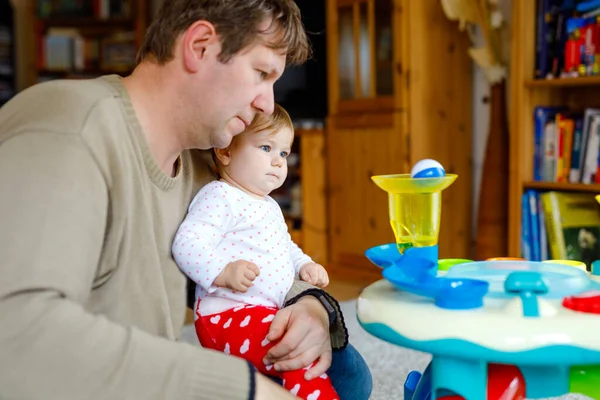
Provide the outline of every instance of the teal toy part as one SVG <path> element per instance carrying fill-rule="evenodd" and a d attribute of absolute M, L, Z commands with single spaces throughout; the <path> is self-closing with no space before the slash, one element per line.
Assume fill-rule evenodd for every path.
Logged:
<path fill-rule="evenodd" d="M 596 276 L 600 275 L 600 260 L 595 260 L 597 261 L 592 262 L 591 267 L 591 274 Z"/>
<path fill-rule="evenodd" d="M 521 365 L 544 366 L 569 365 L 600 365 L 600 351 L 567 344 L 559 345 L 554 345 L 528 350 L 509 352 L 498 350 L 460 339 L 442 339 L 418 341 L 403 336 L 386 325 L 379 323 L 364 323 L 358 319 L 361 326 L 369 333 L 383 340 L 396 345 L 435 355 L 442 354 L 452 357 L 465 357 L 491 361 L 506 364 Z"/>
<path fill-rule="evenodd" d="M 537 296 L 548 293 L 548 289 L 540 273 L 536 272 L 525 272 L 521 271 L 510 273 L 505 281 L 504 286 L 507 293 L 515 294 L 521 296 L 524 317 L 539 317 L 539 310 Z"/>
<path fill-rule="evenodd" d="M 440 308 L 461 310 L 478 308 L 483 305 L 483 300 L 488 290 L 489 283 L 481 280 L 463 278 L 459 279 L 441 277 L 437 277 L 437 246 L 429 247 L 415 247 L 407 249 L 397 261 L 383 270 L 382 275 L 397 288 L 414 294 L 434 299 L 434 304 Z"/>

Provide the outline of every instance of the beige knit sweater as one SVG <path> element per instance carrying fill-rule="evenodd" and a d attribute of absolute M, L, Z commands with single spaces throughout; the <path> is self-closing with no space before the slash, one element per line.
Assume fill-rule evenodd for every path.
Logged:
<path fill-rule="evenodd" d="M 185 312 L 185 280 L 171 257 L 171 241 L 195 191 L 212 177 L 201 152 L 182 152 L 177 174 L 173 179 L 162 172 L 153 158 L 131 104 L 118 76 L 110 76 L 87 81 L 55 81 L 38 85 L 26 90 L 0 109 L 0 369 L 0 399 L 211 399 L 250 399 L 250 367 L 243 360 L 175 341 L 183 325 Z M 345 347 L 346 336 L 342 318 L 338 318 L 338 324 L 332 328 L 333 347 Z M 288 296 L 289 301 L 312 286 L 298 281 Z"/>

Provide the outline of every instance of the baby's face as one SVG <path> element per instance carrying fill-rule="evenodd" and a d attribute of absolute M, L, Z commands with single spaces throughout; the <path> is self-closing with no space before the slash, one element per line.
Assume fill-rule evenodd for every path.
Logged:
<path fill-rule="evenodd" d="M 287 158 L 291 150 L 293 135 L 290 129 L 285 128 L 276 132 L 269 130 L 257 132 L 243 132 L 232 146 L 230 163 L 225 167 L 228 175 L 239 185 L 252 194 L 259 196 L 265 196 L 281 186 L 287 177 Z"/>

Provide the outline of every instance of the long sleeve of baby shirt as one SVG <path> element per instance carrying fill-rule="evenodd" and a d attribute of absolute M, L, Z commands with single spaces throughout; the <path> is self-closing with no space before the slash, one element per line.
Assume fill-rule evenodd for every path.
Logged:
<path fill-rule="evenodd" d="M 189 208 L 187 216 L 177 231 L 173 246 L 173 256 L 181 270 L 207 293 L 212 293 L 217 289 L 213 284 L 217 277 L 231 260 L 236 261 L 231 255 L 225 256 L 224 249 L 218 249 L 219 245 L 228 234 L 236 222 L 234 217 L 235 207 L 233 203 L 235 199 L 231 197 L 227 190 L 233 190 L 225 184 L 214 181 L 205 186 L 194 198 Z"/>

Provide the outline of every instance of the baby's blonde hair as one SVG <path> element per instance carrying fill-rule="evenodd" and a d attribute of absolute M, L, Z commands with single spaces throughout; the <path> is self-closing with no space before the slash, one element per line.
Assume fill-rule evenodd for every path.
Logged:
<path fill-rule="evenodd" d="M 275 102 L 273 114 L 268 115 L 261 113 L 257 114 L 252 122 L 243 134 L 250 131 L 254 132 L 258 132 L 266 130 L 271 130 L 275 132 L 286 128 L 291 130 L 293 135 L 293 123 L 287 111 L 283 107 L 276 103 Z M 233 138 L 232 143 L 234 142 L 239 135 Z"/>
<path fill-rule="evenodd" d="M 276 103 L 274 105 L 274 111 L 269 115 L 262 113 L 257 114 L 249 126 L 241 133 L 233 137 L 229 147 L 234 146 L 241 136 L 241 135 L 269 130 L 274 134 L 283 129 L 289 129 L 292 134 L 292 141 L 294 136 L 293 122 L 287 111 L 283 107 Z M 221 165 L 213 149 L 212 156 L 214 165 L 212 166 L 215 173 L 220 178 L 219 169 Z"/>

